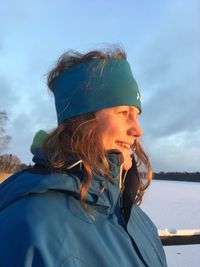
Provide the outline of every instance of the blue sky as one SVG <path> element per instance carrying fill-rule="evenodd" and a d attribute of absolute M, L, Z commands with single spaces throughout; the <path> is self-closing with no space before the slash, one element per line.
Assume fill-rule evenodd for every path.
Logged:
<path fill-rule="evenodd" d="M 12 153 L 18 156 L 24 163 L 30 163 L 32 156 L 29 149 L 34 133 L 40 129 L 51 130 L 56 126 L 56 119 L 53 96 L 48 92 L 46 84 L 46 74 L 53 66 L 59 56 L 70 48 L 83 52 L 113 44 L 121 45 L 126 51 L 135 77 L 141 90 L 143 105 L 143 110 L 140 121 L 144 132 L 142 140 L 145 148 L 151 159 L 154 171 L 200 171 L 200 111 L 199 107 L 200 99 L 200 55 L 199 51 L 200 43 L 200 2 L 196 0 L 139 0 L 126 1 L 112 0 L 108 1 L 90 0 L 64 0 L 50 1 L 44 0 L 20 0 L 16 1 L 2 0 L 0 10 L 0 110 L 4 110 L 8 113 L 9 119 L 6 128 L 7 133 L 13 137 L 8 149 L 3 153 Z"/>

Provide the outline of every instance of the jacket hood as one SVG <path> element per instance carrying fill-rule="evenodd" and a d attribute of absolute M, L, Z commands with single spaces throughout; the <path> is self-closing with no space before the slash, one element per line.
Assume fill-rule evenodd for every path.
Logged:
<path fill-rule="evenodd" d="M 12 204 L 16 201 L 31 194 L 41 194 L 50 191 L 55 191 L 65 193 L 68 195 L 72 195 L 76 198 L 79 199 L 81 184 L 84 178 L 84 171 L 81 170 L 81 161 L 76 161 L 73 165 L 69 166 L 69 172 L 62 173 L 50 172 L 52 171 L 42 172 L 41 169 L 33 168 L 16 173 L 3 182 L 0 186 L 0 211 Z M 106 214 L 112 213 L 117 202 L 120 193 L 119 186 L 121 156 L 116 152 L 108 154 L 108 160 L 112 167 L 112 171 L 111 178 L 108 184 L 105 187 L 106 178 L 101 175 L 94 174 L 86 199 L 86 203 L 89 204 L 95 205 L 98 210 Z M 48 170 L 48 160 L 45 159 L 38 147 L 34 152 L 35 152 L 33 159 L 37 166 L 38 164 L 44 170 Z"/>

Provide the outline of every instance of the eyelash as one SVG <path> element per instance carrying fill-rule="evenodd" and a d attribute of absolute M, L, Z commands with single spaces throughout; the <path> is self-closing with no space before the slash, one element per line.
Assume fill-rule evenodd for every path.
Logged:
<path fill-rule="evenodd" d="M 122 111 L 118 113 L 121 114 L 125 116 L 129 115 L 128 114 L 128 111 Z"/>

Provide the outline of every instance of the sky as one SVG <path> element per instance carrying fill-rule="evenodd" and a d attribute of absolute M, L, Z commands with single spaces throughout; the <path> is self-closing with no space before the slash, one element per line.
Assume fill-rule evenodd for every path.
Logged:
<path fill-rule="evenodd" d="M 199 51 L 200 43 L 200 0 L 126 0 L 122 1 L 118 0 L 72 0 L 33 0 L 1 0 L 0 11 L 0 110 L 7 112 L 9 119 L 6 125 L 6 133 L 12 137 L 8 148 L 2 153 L 11 153 L 18 156 L 22 162 L 29 164 L 32 159 L 30 147 L 34 134 L 41 129 L 48 131 L 54 130 L 57 122 L 53 96 L 48 90 L 46 83 L 47 73 L 54 65 L 61 54 L 70 49 L 78 50 L 83 53 L 112 45 L 118 45 L 125 49 L 135 78 L 141 90 L 142 102 L 142 111 L 140 122 L 144 133 L 142 140 L 144 148 L 151 160 L 153 171 L 172 171 L 193 172 L 200 171 L 200 55 Z"/>

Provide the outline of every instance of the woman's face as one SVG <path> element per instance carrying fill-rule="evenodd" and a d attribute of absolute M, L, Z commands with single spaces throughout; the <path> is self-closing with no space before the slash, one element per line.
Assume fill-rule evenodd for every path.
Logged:
<path fill-rule="evenodd" d="M 130 146 L 134 144 L 135 140 L 142 135 L 142 130 L 139 124 L 138 119 L 140 112 L 138 108 L 130 106 L 116 106 L 118 107 L 109 108 L 101 110 L 96 112 L 97 126 L 97 130 L 101 137 L 103 146 L 106 151 L 113 149 L 117 149 L 122 153 L 124 158 L 123 169 L 127 170 L 132 167 L 131 151 Z"/>

